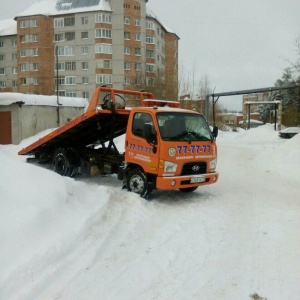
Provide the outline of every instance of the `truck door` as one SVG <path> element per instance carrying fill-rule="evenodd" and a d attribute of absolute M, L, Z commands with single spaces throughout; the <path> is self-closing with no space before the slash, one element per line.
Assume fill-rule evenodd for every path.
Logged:
<path fill-rule="evenodd" d="M 136 112 L 133 116 L 131 128 L 131 132 L 127 132 L 126 142 L 125 147 L 126 147 L 125 151 L 126 155 L 125 160 L 132 163 L 139 164 L 144 170 L 147 173 L 157 174 L 158 170 L 158 166 L 159 148 L 156 141 L 157 139 L 157 133 L 155 128 L 155 124 L 151 114 L 147 113 Z M 147 141 L 145 137 L 145 132 L 148 126 L 148 130 L 151 125 L 151 142 Z"/>

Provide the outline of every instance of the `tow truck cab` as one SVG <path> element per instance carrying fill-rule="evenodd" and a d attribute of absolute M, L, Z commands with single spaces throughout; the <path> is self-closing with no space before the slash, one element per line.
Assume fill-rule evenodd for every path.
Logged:
<path fill-rule="evenodd" d="M 168 102 L 166 106 L 160 107 L 155 105 L 152 107 L 143 107 L 133 108 L 129 117 L 126 133 L 125 144 L 125 177 L 124 182 L 130 190 L 143 194 L 147 194 L 147 190 L 154 188 L 169 190 L 172 189 L 179 189 L 187 192 L 194 191 L 198 186 L 216 183 L 218 179 L 218 173 L 216 172 L 217 158 L 217 148 L 216 144 L 217 128 L 214 128 L 213 133 L 202 114 L 192 111 L 171 107 Z M 145 190 L 145 177 L 146 177 L 147 189 Z M 135 170 L 140 168 L 140 173 Z M 140 176 L 142 172 L 146 176 Z"/>

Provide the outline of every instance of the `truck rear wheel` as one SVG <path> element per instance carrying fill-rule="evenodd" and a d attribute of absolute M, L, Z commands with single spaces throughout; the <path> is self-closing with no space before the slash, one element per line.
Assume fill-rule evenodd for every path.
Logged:
<path fill-rule="evenodd" d="M 128 190 L 141 195 L 142 197 L 146 198 L 150 195 L 151 191 L 150 186 L 149 186 L 146 174 L 140 169 L 133 169 L 128 173 L 127 178 L 127 188 Z"/>
<path fill-rule="evenodd" d="M 60 148 L 55 152 L 54 157 L 54 171 L 62 176 L 69 176 L 73 175 L 74 171 L 74 167 L 70 165 L 68 155 L 66 150 L 61 148 Z"/>

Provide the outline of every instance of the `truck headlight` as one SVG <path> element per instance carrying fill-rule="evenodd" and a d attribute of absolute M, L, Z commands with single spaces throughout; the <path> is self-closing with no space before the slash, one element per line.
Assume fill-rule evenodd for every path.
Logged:
<path fill-rule="evenodd" d="M 215 170 L 217 165 L 217 159 L 215 159 L 210 162 L 210 167 L 211 171 Z"/>
<path fill-rule="evenodd" d="M 177 169 L 178 165 L 178 164 L 172 162 L 166 161 L 164 161 L 164 172 L 170 172 L 175 173 Z"/>

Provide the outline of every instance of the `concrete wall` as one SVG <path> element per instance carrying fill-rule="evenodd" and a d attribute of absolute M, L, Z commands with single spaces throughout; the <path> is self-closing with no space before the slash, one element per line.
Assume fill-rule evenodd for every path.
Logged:
<path fill-rule="evenodd" d="M 32 136 L 44 130 L 58 127 L 58 123 L 57 108 L 50 106 L 34 106 L 24 105 L 20 107 L 16 104 L 5 106 L 0 106 L 0 111 L 11 111 L 12 144 L 18 144 L 24 139 Z M 74 107 L 60 107 L 59 109 L 60 125 L 64 124 L 84 112 L 84 108 Z"/>

